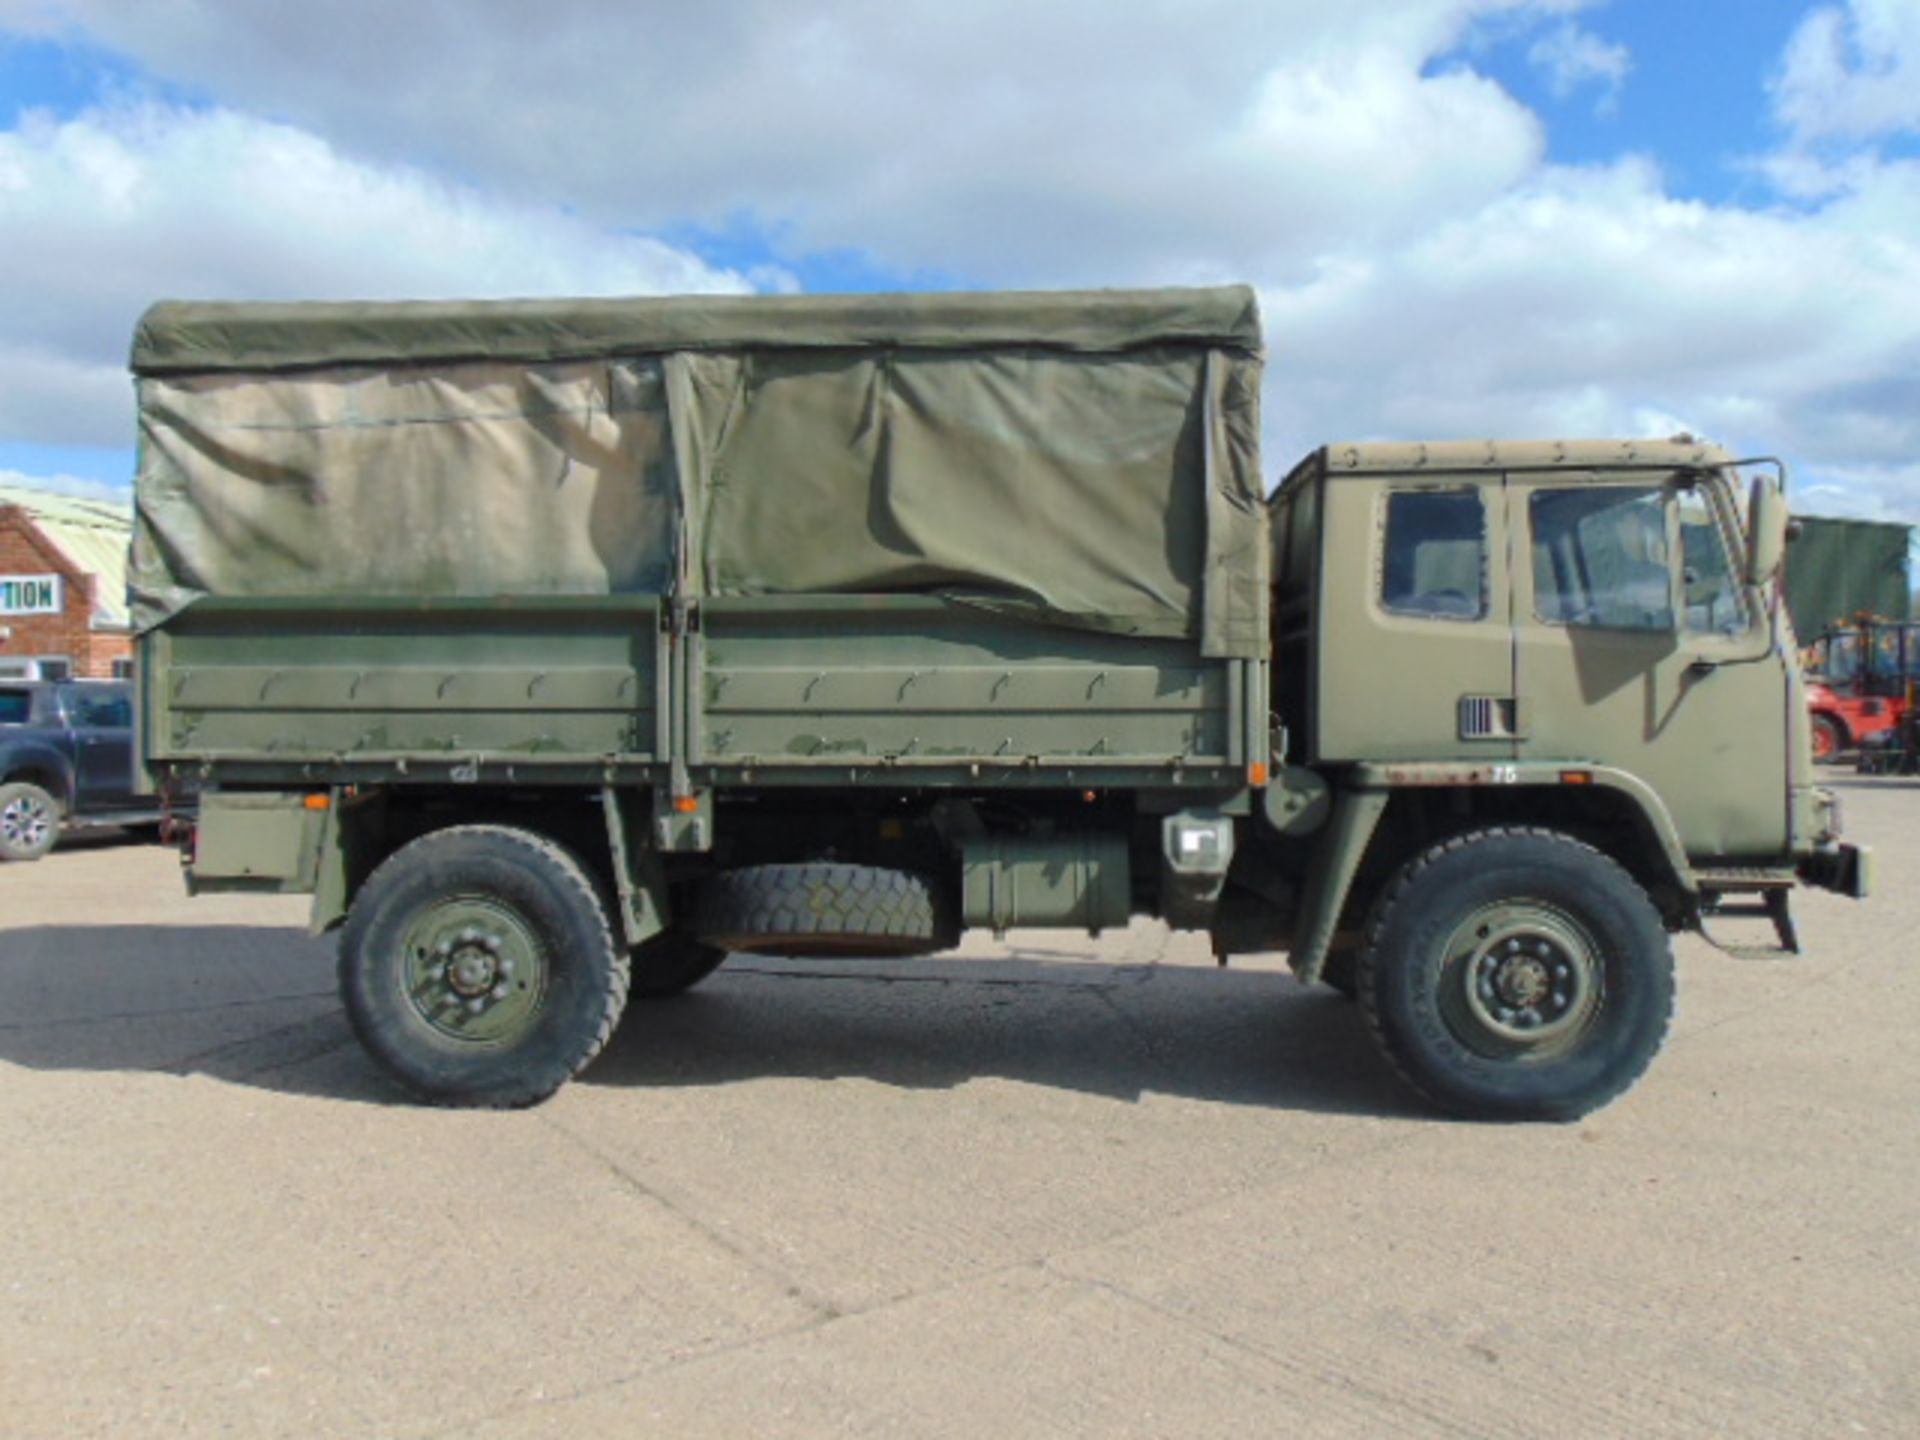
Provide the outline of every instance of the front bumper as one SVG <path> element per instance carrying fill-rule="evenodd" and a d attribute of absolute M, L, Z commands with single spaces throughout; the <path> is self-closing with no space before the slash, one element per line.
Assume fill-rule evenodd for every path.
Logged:
<path fill-rule="evenodd" d="M 1829 843 L 1801 860 L 1797 868 L 1799 879 L 1807 885 L 1836 892 L 1857 899 L 1867 898 L 1872 888 L 1872 852 L 1869 847 L 1845 843 Z"/>

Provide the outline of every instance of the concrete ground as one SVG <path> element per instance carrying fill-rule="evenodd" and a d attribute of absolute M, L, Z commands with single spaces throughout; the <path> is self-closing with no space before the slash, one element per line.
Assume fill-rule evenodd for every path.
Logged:
<path fill-rule="evenodd" d="M 1645 1082 L 1613 1107 L 1573 1127 L 1491 1127 L 1440 1121 L 1409 1101 L 1373 1054 L 1354 1008 L 1263 963 L 1217 972 L 1194 940 L 1144 926 L 1099 942 L 1037 934 L 937 961 L 865 966 L 738 961 L 688 998 L 633 1009 L 606 1057 L 543 1108 L 511 1114 L 438 1112 L 406 1104 L 352 1042 L 334 994 L 331 944 L 304 936 L 302 901 L 185 900 L 170 852 L 124 843 L 81 842 L 36 865 L 0 869 L 0 1436 L 674 1436 L 1920 1436 L 1920 894 L 1920 784 L 1842 780 L 1852 830 L 1879 848 L 1881 895 L 1867 904 L 1803 895 L 1804 959 L 1744 962 L 1686 940 L 1676 1033 Z"/>

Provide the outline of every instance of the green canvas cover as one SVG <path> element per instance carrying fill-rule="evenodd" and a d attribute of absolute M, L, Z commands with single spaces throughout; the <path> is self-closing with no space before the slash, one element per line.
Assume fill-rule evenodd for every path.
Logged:
<path fill-rule="evenodd" d="M 480 359 L 538 362 L 694 351 L 887 348 L 954 350 L 1024 346 L 1095 355 L 1173 342 L 1256 353 L 1261 342 L 1256 298 L 1249 287 L 1126 291 L 784 296 L 697 296 L 465 302 L 248 303 L 163 301 L 150 308 L 137 325 L 131 367 L 140 375 L 272 370 L 357 363 L 373 365 Z"/>
<path fill-rule="evenodd" d="M 1798 533 L 1788 548 L 1785 575 L 1786 598 L 1795 633 L 1804 642 L 1810 642 L 1836 625 L 1849 622 L 1862 612 L 1887 619 L 1906 620 L 1910 613 L 1909 546 L 1912 527 L 1903 524 L 1811 516 L 1797 516 Z"/>
<path fill-rule="evenodd" d="M 400 595 L 934 593 L 1059 623 L 1148 635 L 1195 635 L 1209 656 L 1265 654 L 1266 515 L 1257 452 L 1260 349 L 1253 293 L 1228 290 L 876 297 L 747 297 L 448 305 L 160 305 L 143 320 L 133 350 L 141 405 L 141 457 L 131 585 L 138 624 L 151 627 L 202 595 Z"/>

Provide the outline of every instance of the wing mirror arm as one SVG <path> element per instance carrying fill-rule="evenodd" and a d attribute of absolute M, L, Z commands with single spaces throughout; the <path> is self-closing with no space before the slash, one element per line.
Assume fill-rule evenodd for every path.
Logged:
<path fill-rule="evenodd" d="M 1736 462 L 1726 467 L 1730 471 L 1751 466 L 1768 466 L 1774 474 L 1757 476 L 1752 483 L 1747 518 L 1743 581 L 1756 592 L 1767 587 L 1778 577 L 1794 527 L 1786 501 L 1786 471 L 1783 462 L 1770 457 Z M 1688 668 L 1695 681 L 1704 680 L 1725 666 L 1762 662 L 1782 648 L 1781 613 L 1784 603 L 1784 585 L 1774 584 L 1767 600 L 1767 643 L 1755 655 L 1698 660 Z"/>

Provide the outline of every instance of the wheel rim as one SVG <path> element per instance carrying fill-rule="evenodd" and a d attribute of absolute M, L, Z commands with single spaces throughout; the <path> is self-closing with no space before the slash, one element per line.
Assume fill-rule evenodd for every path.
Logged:
<path fill-rule="evenodd" d="M 15 795 L 0 811 L 0 835 L 14 848 L 37 849 L 48 840 L 52 830 L 52 816 L 46 803 L 30 795 Z"/>
<path fill-rule="evenodd" d="M 1827 723 L 1815 723 L 1813 727 L 1813 749 L 1815 757 L 1819 759 L 1826 759 L 1837 753 L 1838 747 L 1837 739 L 1831 725 Z"/>
<path fill-rule="evenodd" d="M 547 948 L 526 918 L 513 908 L 484 896 L 446 898 L 423 909 L 409 924 L 402 939 L 406 996 L 415 1014 L 430 1028 L 447 1038 L 480 1045 L 501 1045 L 516 1039 L 532 1026 L 545 1001 L 550 973 Z"/>
<path fill-rule="evenodd" d="M 1507 902 L 1484 907 L 1470 915 L 1448 938 L 1441 993 L 1443 1014 L 1453 1035 L 1474 1052 L 1496 1059 L 1547 1059 L 1575 1048 L 1594 1022 L 1604 1000 L 1604 967 L 1598 946 L 1576 920 L 1553 907 L 1531 902 Z"/>

